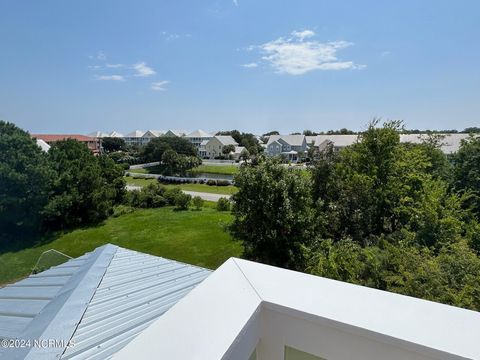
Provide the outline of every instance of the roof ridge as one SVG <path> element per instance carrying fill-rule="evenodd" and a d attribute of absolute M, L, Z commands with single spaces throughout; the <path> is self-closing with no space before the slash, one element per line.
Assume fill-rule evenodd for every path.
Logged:
<path fill-rule="evenodd" d="M 44 340 L 55 339 L 58 343 L 62 341 L 62 347 L 29 347 L 13 349 L 8 352 L 11 359 L 57 359 L 65 350 L 74 332 L 105 273 L 118 247 L 111 244 L 107 244 L 94 250 L 83 265 L 76 271 L 55 296 L 40 312 L 32 321 L 30 325 L 20 334 L 19 339 L 26 340 Z M 86 282 L 85 286 L 81 286 L 81 282 Z"/>

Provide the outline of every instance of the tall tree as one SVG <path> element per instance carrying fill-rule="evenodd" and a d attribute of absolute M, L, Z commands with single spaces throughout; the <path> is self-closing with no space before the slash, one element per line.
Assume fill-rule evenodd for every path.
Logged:
<path fill-rule="evenodd" d="M 239 190 L 233 197 L 233 213 L 235 217 L 230 229 L 234 237 L 241 240 L 245 247 L 245 256 L 250 259 L 278 266 L 295 269 L 301 269 L 303 261 L 302 247 L 311 243 L 313 236 L 313 213 L 310 192 L 311 183 L 309 177 L 301 175 L 298 171 L 287 168 L 272 159 L 261 162 L 258 166 L 248 165 L 242 165 L 240 172 L 235 178 L 235 182 Z"/>
<path fill-rule="evenodd" d="M 117 191 L 120 183 L 116 181 L 121 176 L 121 172 L 111 171 L 111 164 L 107 159 L 99 161 L 84 144 L 74 140 L 63 140 L 55 143 L 49 150 L 49 159 L 50 165 L 56 173 L 52 188 L 53 192 L 44 211 L 46 221 L 49 227 L 54 229 L 61 228 L 69 228 L 75 226 L 98 222 L 106 218 L 112 211 L 115 202 L 119 195 Z"/>
<path fill-rule="evenodd" d="M 461 192 L 468 193 L 470 197 L 469 204 L 474 210 L 479 220 L 480 218 L 480 137 L 471 136 L 469 139 L 463 141 L 459 150 L 454 157 L 454 174 L 455 188 Z"/>
<path fill-rule="evenodd" d="M 167 150 L 172 150 L 179 154 L 183 155 L 192 156 L 197 156 L 197 151 L 195 147 L 191 142 L 184 138 L 180 137 L 160 137 L 152 139 L 148 142 L 143 151 L 144 156 L 146 161 L 162 161 L 163 153 Z"/>
<path fill-rule="evenodd" d="M 105 152 L 107 153 L 119 151 L 125 151 L 127 148 L 125 141 L 123 138 L 110 137 L 104 137 L 106 138 L 102 138 L 102 146 Z"/>
<path fill-rule="evenodd" d="M 41 222 L 41 211 L 48 201 L 49 190 L 53 175 L 47 161 L 47 155 L 40 148 L 27 132 L 22 130 L 11 123 L 0 121 L 0 232 L 11 233 L 26 232 L 38 230 Z"/>

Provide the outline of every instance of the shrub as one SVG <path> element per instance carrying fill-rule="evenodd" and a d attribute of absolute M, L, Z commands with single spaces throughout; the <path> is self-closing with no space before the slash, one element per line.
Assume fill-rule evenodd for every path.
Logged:
<path fill-rule="evenodd" d="M 206 184 L 210 186 L 215 186 L 217 183 L 217 181 L 212 179 L 208 179 L 210 180 L 207 180 Z"/>
<path fill-rule="evenodd" d="M 168 205 L 175 205 L 175 201 L 177 196 L 182 193 L 181 189 L 177 188 L 172 188 L 166 190 L 163 196 L 164 196 Z"/>
<path fill-rule="evenodd" d="M 201 209 L 203 205 L 204 201 L 200 196 L 196 196 L 192 198 L 192 203 L 196 210 L 201 210 Z"/>
<path fill-rule="evenodd" d="M 230 184 L 231 183 L 227 180 L 217 180 L 216 183 L 217 186 L 229 186 Z"/>
<path fill-rule="evenodd" d="M 133 207 L 144 208 L 156 208 L 161 207 L 167 205 L 166 194 L 167 190 L 161 185 L 156 183 L 152 183 L 145 187 L 140 190 L 136 190 L 129 192 L 127 200 L 127 204 Z"/>
<path fill-rule="evenodd" d="M 190 204 L 192 199 L 191 195 L 186 194 L 180 191 L 175 198 L 175 209 L 180 210 L 187 210 Z"/>
<path fill-rule="evenodd" d="M 231 205 L 230 200 L 226 199 L 228 198 L 220 198 L 217 203 L 217 210 L 220 211 L 230 211 Z"/>

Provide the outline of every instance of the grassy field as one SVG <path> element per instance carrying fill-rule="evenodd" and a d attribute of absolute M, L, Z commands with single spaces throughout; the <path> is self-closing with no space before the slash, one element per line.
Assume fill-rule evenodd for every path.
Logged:
<path fill-rule="evenodd" d="M 213 209 L 206 207 L 199 211 L 190 210 L 186 211 L 175 211 L 169 207 L 165 208 L 140 210 L 115 218 L 109 218 L 102 224 L 97 226 L 75 230 L 67 233 L 56 235 L 53 240 L 47 243 L 14 252 L 7 252 L 0 255 L 0 284 L 8 283 L 29 275 L 37 260 L 44 250 L 54 249 L 73 257 L 77 257 L 102 245 L 108 243 L 135 250 L 208 268 L 215 269 L 231 256 L 240 256 L 242 252 L 241 244 L 232 240 L 230 236 L 225 230 L 225 226 L 231 219 L 231 214 L 227 212 L 219 212 Z"/>
<path fill-rule="evenodd" d="M 231 165 L 203 165 L 203 164 L 191 170 L 191 172 L 196 173 L 224 174 L 229 175 L 236 175 L 239 171 L 239 166 Z M 161 174 L 161 170 L 159 166 L 154 166 L 148 168 L 128 170 L 129 172 L 138 173 Z"/>
<path fill-rule="evenodd" d="M 203 164 L 191 170 L 192 172 L 197 173 L 202 173 L 221 174 L 234 175 L 238 173 L 239 171 L 239 166 L 231 165 L 207 165 Z"/>
<path fill-rule="evenodd" d="M 237 192 L 239 190 L 233 186 L 212 186 L 204 184 L 181 184 L 177 185 L 167 184 L 161 184 L 167 188 L 174 187 L 178 187 L 184 190 L 189 191 L 193 191 L 209 193 L 227 195 L 231 195 Z M 128 185 L 142 186 L 146 186 L 150 183 L 155 183 L 158 181 L 154 179 L 135 179 L 131 177 L 125 177 L 126 181 Z"/>

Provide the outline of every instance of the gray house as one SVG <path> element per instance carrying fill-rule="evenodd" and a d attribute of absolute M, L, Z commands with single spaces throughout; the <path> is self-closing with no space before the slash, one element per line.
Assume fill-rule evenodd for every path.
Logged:
<path fill-rule="evenodd" d="M 273 156 L 282 156 L 286 159 L 293 162 L 297 162 L 302 154 L 307 150 L 307 141 L 305 135 L 271 135 L 268 140 L 266 147 L 266 154 Z"/>

